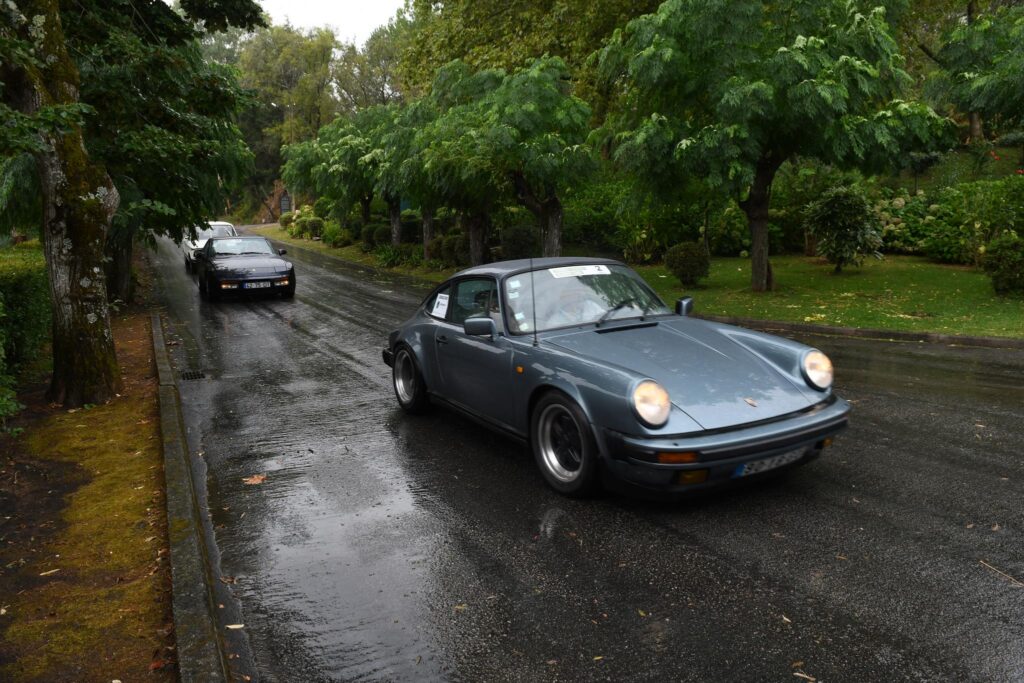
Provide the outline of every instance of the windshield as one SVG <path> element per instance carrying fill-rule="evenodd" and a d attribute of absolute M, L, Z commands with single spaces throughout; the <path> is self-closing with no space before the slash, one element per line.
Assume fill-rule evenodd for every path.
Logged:
<path fill-rule="evenodd" d="M 257 254 L 264 255 L 276 255 L 277 253 L 266 239 L 259 238 L 255 239 L 249 238 L 241 238 L 237 239 L 221 239 L 210 242 L 212 254 L 216 256 L 223 255 Z"/>
<path fill-rule="evenodd" d="M 532 273 L 523 273 L 508 277 L 503 284 L 508 305 L 510 330 L 514 333 L 534 332 L 534 316 L 538 332 L 559 328 L 648 315 L 663 315 L 671 312 L 641 278 L 627 266 L 602 264 L 566 266 L 536 270 Z M 534 286 L 537 296 L 532 296 Z"/>
<path fill-rule="evenodd" d="M 210 228 L 196 228 L 196 241 L 201 241 L 206 240 L 212 237 L 228 237 L 238 235 L 231 224 L 212 224 Z"/>

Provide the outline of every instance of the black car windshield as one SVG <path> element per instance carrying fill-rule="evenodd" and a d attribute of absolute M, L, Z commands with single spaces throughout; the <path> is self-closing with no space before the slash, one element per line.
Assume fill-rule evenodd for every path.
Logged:
<path fill-rule="evenodd" d="M 507 277 L 504 284 L 510 328 L 513 333 L 534 332 L 534 318 L 538 332 L 560 328 L 641 316 L 670 314 L 670 310 L 639 276 L 629 268 L 621 265 L 587 264 L 540 269 Z"/>
<path fill-rule="evenodd" d="M 240 238 L 238 239 L 220 239 L 210 242 L 212 253 L 215 256 L 250 254 L 269 255 L 276 255 L 277 253 L 267 240 L 260 238 Z"/>

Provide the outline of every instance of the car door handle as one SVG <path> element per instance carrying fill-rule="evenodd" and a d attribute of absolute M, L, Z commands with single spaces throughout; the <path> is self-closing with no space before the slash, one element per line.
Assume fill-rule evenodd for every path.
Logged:
<path fill-rule="evenodd" d="M 448 340 L 447 336 L 443 335 L 440 335 L 435 338 L 436 343 L 439 344 L 447 344 L 449 340 Z"/>

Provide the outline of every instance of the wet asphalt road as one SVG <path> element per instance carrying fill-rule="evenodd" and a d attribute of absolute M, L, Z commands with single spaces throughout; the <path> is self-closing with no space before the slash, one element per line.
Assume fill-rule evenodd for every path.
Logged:
<path fill-rule="evenodd" d="M 206 483 L 222 574 L 234 578 L 226 621 L 243 620 L 260 679 L 270 681 L 375 680 L 683 680 L 802 681 L 899 680 L 1024 681 L 1024 352 L 805 338 L 831 355 L 838 367 L 838 392 L 855 404 L 851 427 L 821 459 L 776 481 L 687 502 L 659 503 L 614 496 L 584 501 L 565 499 L 546 488 L 526 449 L 441 409 L 415 420 L 399 413 L 379 351 L 389 331 L 409 314 L 426 292 L 304 251 L 292 250 L 299 285 L 295 300 L 202 302 L 174 246 L 166 241 L 153 257 L 167 310 L 165 322 L 177 370 L 202 370 L 207 378 L 180 384 L 193 459 L 207 467 Z M 266 472 L 263 484 L 245 485 L 242 478 Z"/>

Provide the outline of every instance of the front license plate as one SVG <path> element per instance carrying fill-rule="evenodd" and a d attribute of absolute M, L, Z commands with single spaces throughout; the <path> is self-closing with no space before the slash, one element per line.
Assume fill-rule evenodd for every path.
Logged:
<path fill-rule="evenodd" d="M 269 281 L 259 281 L 255 282 L 250 282 L 244 283 L 244 288 L 251 289 L 270 288 L 272 283 Z"/>
<path fill-rule="evenodd" d="M 733 478 L 744 477 L 764 472 L 784 466 L 795 462 L 804 456 L 806 452 L 806 448 L 802 448 L 797 450 L 751 462 L 737 466 L 733 473 Z"/>

